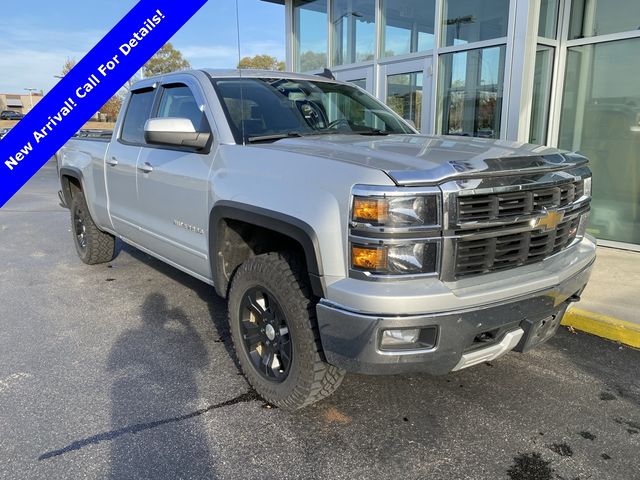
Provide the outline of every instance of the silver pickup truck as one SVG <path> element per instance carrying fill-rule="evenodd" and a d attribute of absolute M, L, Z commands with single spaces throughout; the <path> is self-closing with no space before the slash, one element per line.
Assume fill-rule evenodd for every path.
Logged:
<path fill-rule="evenodd" d="M 338 387 L 346 371 L 370 374 L 417 372 L 442 374 L 498 358 L 511 350 L 524 352 L 553 336 L 568 305 L 579 300 L 595 258 L 595 240 L 585 233 L 590 208 L 591 174 L 585 157 L 544 147 L 475 138 L 422 135 L 392 110 L 356 86 L 317 76 L 270 72 L 205 70 L 182 72 L 144 80 L 134 85 L 126 98 L 110 141 L 92 137 L 72 139 L 57 155 L 63 203 L 70 208 L 75 250 L 86 264 L 109 262 L 115 257 L 117 238 L 211 285 L 228 303 L 230 328 L 238 360 L 251 386 L 270 403 L 289 409 L 301 408 L 329 395 Z"/>

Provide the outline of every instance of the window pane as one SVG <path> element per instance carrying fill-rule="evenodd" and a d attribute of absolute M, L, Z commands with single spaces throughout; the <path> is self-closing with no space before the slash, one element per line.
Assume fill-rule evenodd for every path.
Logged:
<path fill-rule="evenodd" d="M 162 118 L 186 118 L 191 120 L 197 132 L 209 132 L 208 123 L 204 114 L 200 109 L 194 95 L 188 87 L 180 84 L 179 86 L 165 87 L 158 111 L 157 117 Z"/>
<path fill-rule="evenodd" d="M 549 112 L 554 50 L 551 48 L 539 49 L 536 54 L 531 117 L 529 142 L 544 145 L 547 139 L 548 119 Z"/>
<path fill-rule="evenodd" d="M 367 86 L 367 82 L 366 78 L 364 78 L 360 79 L 350 80 L 349 82 L 356 85 L 361 88 L 366 90 Z"/>
<path fill-rule="evenodd" d="M 505 37 L 507 33 L 509 10 L 509 0 L 445 0 L 443 16 L 443 44 L 447 46 L 458 45 L 491 39 Z"/>
<path fill-rule="evenodd" d="M 294 0 L 294 13 L 295 35 L 298 40 L 297 51 L 299 71 L 306 71 L 321 70 L 327 66 L 327 0 Z"/>
<path fill-rule="evenodd" d="M 375 51 L 375 0 L 335 0 L 332 5 L 332 13 L 333 55 L 334 65 L 340 65 L 373 60 Z"/>
<path fill-rule="evenodd" d="M 384 12 L 384 41 L 383 56 L 386 57 L 434 49 L 434 41 L 435 0 L 384 0 L 383 4 Z"/>
<path fill-rule="evenodd" d="M 414 73 L 391 75 L 387 77 L 387 99 L 386 103 L 397 113 L 405 119 L 410 120 L 414 123 L 417 129 L 421 128 L 422 105 L 423 99 L 423 72 L 414 72 Z"/>
<path fill-rule="evenodd" d="M 125 116 L 121 137 L 126 142 L 140 144 L 144 144 L 144 127 L 151 114 L 153 103 L 155 96 L 155 90 L 148 90 L 137 93 L 133 93 Z"/>
<path fill-rule="evenodd" d="M 640 26 L 640 2 L 636 0 L 573 0 L 570 20 L 569 39 L 574 39 L 626 31 L 638 30 Z"/>
<path fill-rule="evenodd" d="M 578 150 L 590 158 L 593 175 L 593 208 L 590 219 L 590 231 L 600 238 L 629 243 L 640 244 L 640 82 L 640 64 L 637 57 L 640 46 L 640 38 L 571 48 L 568 51 L 567 70 L 561 120 L 559 147 L 571 150 Z"/>
<path fill-rule="evenodd" d="M 557 34 L 557 20 L 559 8 L 559 0 L 541 0 L 540 15 L 539 19 L 538 36 L 555 39 Z"/>
<path fill-rule="evenodd" d="M 444 134 L 498 138 L 500 134 L 505 46 L 440 55 L 439 117 L 441 121 L 440 131 Z"/>

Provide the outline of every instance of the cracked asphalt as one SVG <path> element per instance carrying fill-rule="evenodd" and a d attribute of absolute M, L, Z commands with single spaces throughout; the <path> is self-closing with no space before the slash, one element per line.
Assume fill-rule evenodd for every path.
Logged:
<path fill-rule="evenodd" d="M 640 352 L 594 337 L 562 331 L 546 345 L 525 355 L 513 353 L 495 362 L 442 377 L 419 375 L 376 377 L 348 375 L 336 395 L 308 409 L 292 414 L 270 407 L 250 390 L 231 356 L 225 304 L 210 287 L 126 245 L 112 264 L 88 267 L 74 253 L 67 211 L 58 206 L 55 164 L 50 162 L 0 212 L 0 479 L 70 479 L 305 478 L 502 479 L 511 480 L 640 479 Z"/>

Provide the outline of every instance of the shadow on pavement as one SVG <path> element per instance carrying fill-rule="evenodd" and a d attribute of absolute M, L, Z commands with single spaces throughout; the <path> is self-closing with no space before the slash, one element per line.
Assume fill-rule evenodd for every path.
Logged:
<path fill-rule="evenodd" d="M 147 296 L 141 309 L 141 325 L 124 332 L 113 346 L 108 361 L 108 369 L 117 374 L 111 392 L 112 412 L 111 451 L 111 467 L 110 478 L 202 478 L 212 476 L 214 468 L 205 433 L 200 422 L 178 423 L 193 416 L 198 395 L 195 373 L 207 366 L 208 360 L 205 346 L 183 311 L 179 308 L 169 309 L 164 294 L 154 293 Z M 145 435 L 144 430 L 154 428 L 152 435 Z"/>
<path fill-rule="evenodd" d="M 201 300 L 206 303 L 209 313 L 209 317 L 221 343 L 222 343 L 237 369 L 240 373 L 241 368 L 235 355 L 228 322 L 228 313 L 226 300 L 219 296 L 213 287 L 165 263 L 150 256 L 134 247 L 125 244 L 121 244 L 120 249 L 125 251 L 136 260 L 141 262 L 165 276 L 169 277 L 189 289 L 196 293 Z"/>

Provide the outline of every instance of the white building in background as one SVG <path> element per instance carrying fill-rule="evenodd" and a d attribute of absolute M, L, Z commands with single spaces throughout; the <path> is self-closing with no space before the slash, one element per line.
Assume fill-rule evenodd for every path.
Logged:
<path fill-rule="evenodd" d="M 605 244 L 640 250 L 640 0 L 267 0 L 285 5 L 287 36 L 287 64 L 289 70 L 315 72 L 329 67 L 339 79 L 356 83 L 383 100 L 426 133 L 465 135 L 537 143 L 583 152 L 591 158 L 594 175 L 594 199 L 590 230 Z"/>

